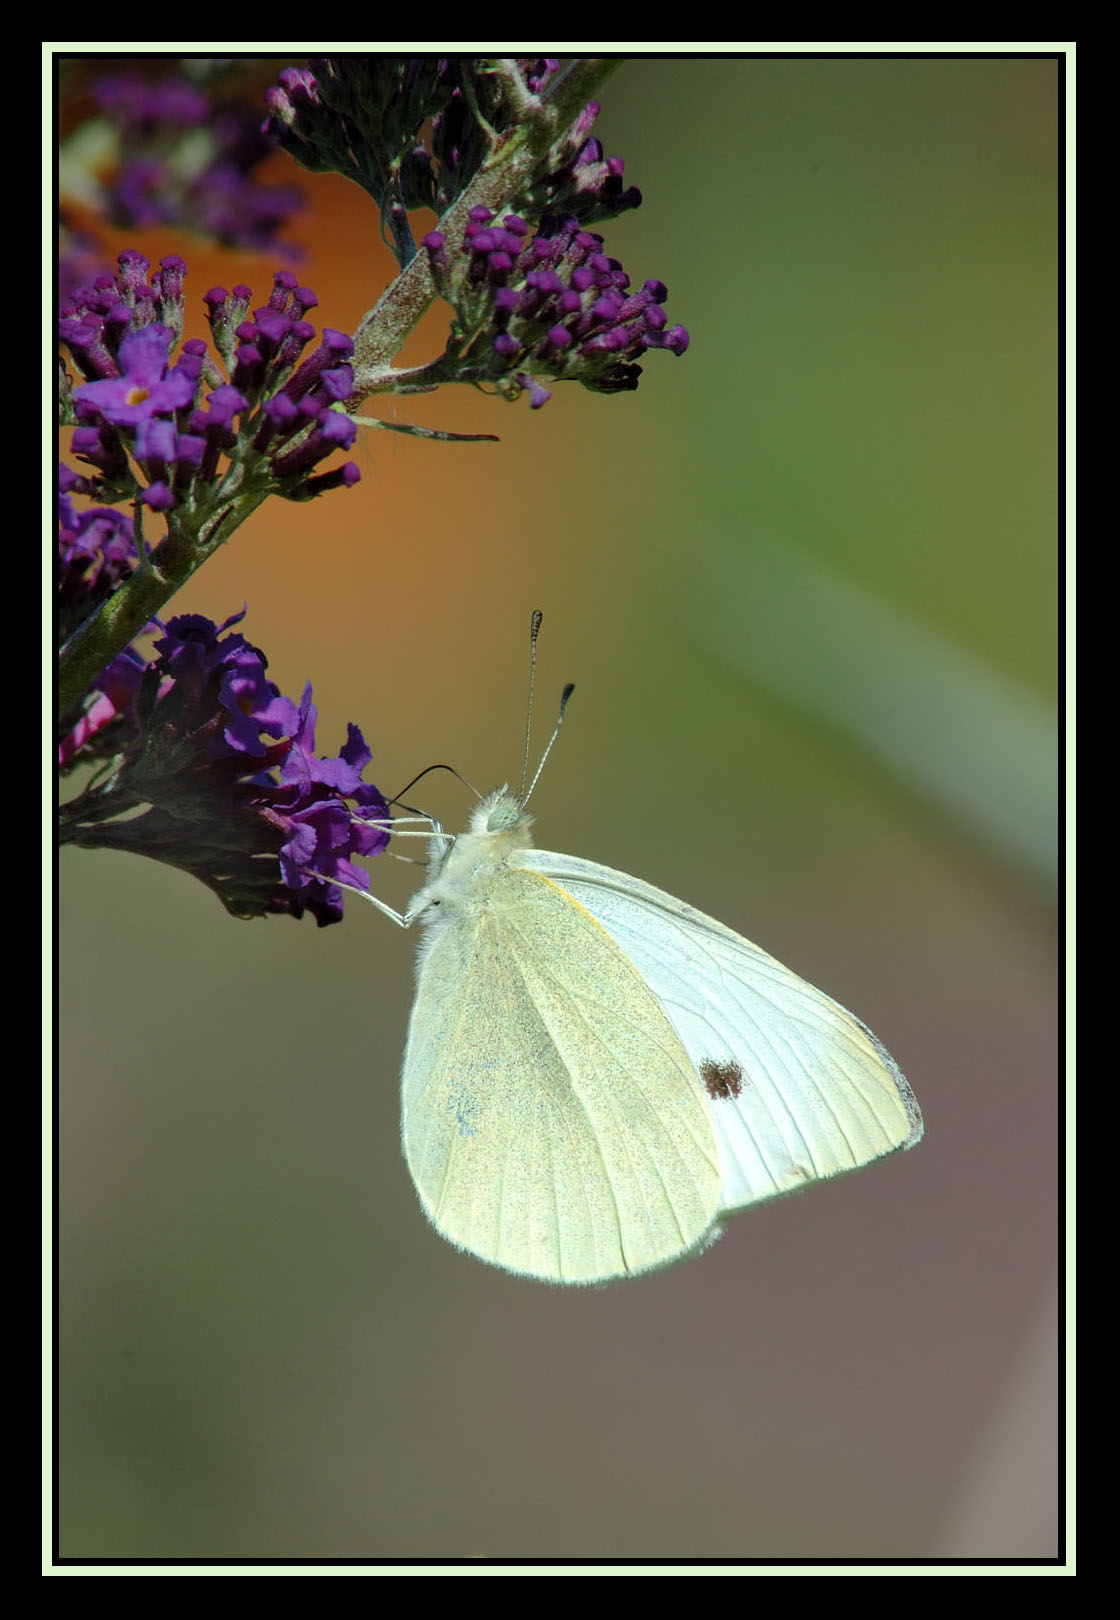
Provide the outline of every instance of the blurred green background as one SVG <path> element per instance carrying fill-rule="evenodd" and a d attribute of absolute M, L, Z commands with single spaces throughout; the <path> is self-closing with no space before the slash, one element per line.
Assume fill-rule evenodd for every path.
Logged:
<path fill-rule="evenodd" d="M 66 851 L 62 862 L 59 1294 L 62 1553 L 79 1558 L 900 1558 L 1045 1556 L 1057 1550 L 1056 1298 L 1058 1141 L 1055 810 L 1059 576 L 1057 439 L 1060 67 L 1053 60 L 637 59 L 607 84 L 597 131 L 646 197 L 641 210 L 599 228 L 634 280 L 666 280 L 669 316 L 693 335 L 686 357 L 652 354 L 637 394 L 607 399 L 565 386 L 537 413 L 465 391 L 381 401 L 393 420 L 501 435 L 501 444 L 449 445 L 369 432 L 356 447 L 363 482 L 307 507 L 266 506 L 174 604 L 220 619 L 249 603 L 245 630 L 288 695 L 313 679 L 325 754 L 358 722 L 376 751 L 372 777 L 391 794 L 427 763 L 449 760 L 484 790 L 520 772 L 530 609 L 542 607 L 536 732 L 543 745 L 563 681 L 577 682 L 564 733 L 534 797 L 538 842 L 630 870 L 739 929 L 856 1011 L 894 1052 L 924 1107 L 927 1136 L 917 1151 L 735 1219 L 713 1251 L 674 1270 L 600 1291 L 555 1291 L 493 1271 L 450 1249 L 424 1222 L 398 1150 L 397 1075 L 411 993 L 414 941 L 354 900 L 342 926 L 230 920 L 207 890 L 167 868 L 123 855 Z M 392 274 L 372 208 L 346 182 L 299 175 L 314 207 L 299 228 L 321 323 L 351 330 Z M 213 282 L 248 281 L 262 302 L 276 259 L 211 253 L 169 234 L 124 240 L 188 257 L 191 308 Z M 440 774 L 424 782 L 424 805 L 452 826 L 468 815 L 467 791 Z M 374 886 L 398 906 L 419 882 L 419 870 L 383 858 Z M 407 351 L 417 359 L 442 344 L 440 315 Z"/>

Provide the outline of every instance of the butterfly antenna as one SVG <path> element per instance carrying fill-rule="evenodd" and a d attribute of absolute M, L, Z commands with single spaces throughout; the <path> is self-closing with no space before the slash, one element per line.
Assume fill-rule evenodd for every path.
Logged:
<path fill-rule="evenodd" d="M 522 804 L 527 797 L 526 788 L 530 747 L 535 678 L 536 645 L 543 618 L 542 610 L 534 610 L 531 617 L 530 640 L 530 660 L 529 683 L 523 766 L 519 796 L 519 800 Z"/>
<path fill-rule="evenodd" d="M 456 768 L 446 764 L 439 763 L 426 767 L 415 776 L 391 799 L 387 801 L 390 805 L 399 804 L 408 811 L 413 808 L 403 803 L 403 794 L 407 792 L 426 775 L 433 771 L 444 770 L 456 777 L 477 799 L 481 799 L 482 795 Z"/>
<path fill-rule="evenodd" d="M 563 688 L 558 716 L 552 735 L 542 757 L 528 790 L 520 800 L 522 807 L 527 803 L 545 766 L 547 760 L 557 739 L 564 717 L 567 704 L 575 688 L 574 683 L 569 683 Z"/>

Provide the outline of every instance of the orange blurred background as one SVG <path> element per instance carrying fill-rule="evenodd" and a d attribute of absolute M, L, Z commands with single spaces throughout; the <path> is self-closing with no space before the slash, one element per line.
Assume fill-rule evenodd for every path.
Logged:
<path fill-rule="evenodd" d="M 598 227 L 635 282 L 665 280 L 668 317 L 691 331 L 688 355 L 651 354 L 638 393 L 610 398 L 561 384 L 541 411 L 454 389 L 368 403 L 394 421 L 501 436 L 500 444 L 444 444 L 364 429 L 352 451 L 363 481 L 305 506 L 268 502 L 172 604 L 220 620 L 238 610 L 286 695 L 314 681 L 321 753 L 336 752 L 352 719 L 375 749 L 370 777 L 391 795 L 427 763 L 450 761 L 483 791 L 521 772 L 530 610 L 542 607 L 534 753 L 545 743 L 563 682 L 578 687 L 534 803 L 538 842 L 630 870 L 739 929 L 860 1014 L 899 1059 L 926 1113 L 917 1151 L 738 1218 L 705 1257 L 630 1285 L 570 1293 L 511 1278 L 455 1252 L 426 1226 L 398 1149 L 397 1085 L 416 943 L 354 899 L 341 926 L 234 920 L 191 878 L 124 854 L 63 852 L 59 1331 L 62 1553 L 79 1558 L 909 1558 L 1053 1556 L 1057 1543 L 1058 1073 L 1056 919 L 1058 63 L 1041 59 L 633 59 L 607 84 L 597 131 L 645 195 L 641 210 Z M 311 209 L 296 224 L 319 323 L 351 331 L 394 273 L 373 206 L 348 181 L 299 173 Z M 245 280 L 263 302 L 278 257 L 203 251 L 179 234 L 122 237 L 157 258 L 182 251 L 198 336 L 204 290 Z M 466 820 L 471 796 L 448 775 L 432 775 L 421 801 L 448 826 Z M 399 907 L 420 873 L 386 857 L 373 866 L 375 889 Z M 442 347 L 444 315 L 433 313 L 404 356 L 419 361 Z"/>

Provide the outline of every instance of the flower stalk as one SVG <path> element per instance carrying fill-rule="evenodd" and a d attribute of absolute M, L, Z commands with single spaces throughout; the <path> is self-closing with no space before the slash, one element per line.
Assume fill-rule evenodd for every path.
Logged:
<path fill-rule="evenodd" d="M 537 97 L 528 94 L 516 62 L 505 60 L 494 63 L 493 72 L 502 76 L 523 117 L 503 136 L 497 137 L 490 156 L 469 186 L 439 220 L 438 230 L 451 240 L 461 239 L 474 208 L 483 207 L 494 213 L 519 198 L 554 145 L 620 64 L 621 60 L 588 58 L 572 65 L 563 77 Z M 353 409 L 373 393 L 393 388 L 402 379 L 389 362 L 438 295 L 426 256 L 417 254 L 361 322 L 355 334 L 355 392 L 348 406 Z M 442 379 L 437 375 L 426 386 L 437 387 Z"/>

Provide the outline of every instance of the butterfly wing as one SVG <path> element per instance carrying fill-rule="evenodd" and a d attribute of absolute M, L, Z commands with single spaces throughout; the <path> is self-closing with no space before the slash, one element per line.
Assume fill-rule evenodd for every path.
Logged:
<path fill-rule="evenodd" d="M 402 1078 L 402 1130 L 405 1155 L 423 1206 L 437 1229 L 453 1243 L 505 1269 L 556 1282 L 593 1283 L 666 1264 L 704 1243 L 716 1220 L 720 1195 L 719 1156 L 702 1087 L 670 1021 L 635 969 L 589 912 L 541 874 L 507 866 L 486 877 L 483 893 L 442 904 L 422 949 Z"/>
<path fill-rule="evenodd" d="M 530 849 L 518 856 L 521 864 L 552 879 L 601 924 L 659 1001 L 705 1085 L 721 1163 L 721 1211 L 727 1213 L 818 1179 L 850 1171 L 920 1140 L 923 1122 L 914 1094 L 886 1049 L 854 1015 L 732 930 L 642 881 L 577 858 Z"/>

